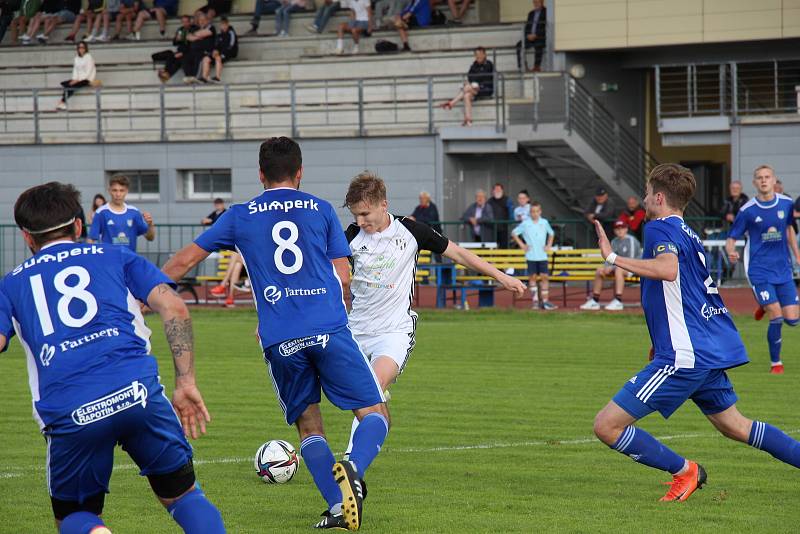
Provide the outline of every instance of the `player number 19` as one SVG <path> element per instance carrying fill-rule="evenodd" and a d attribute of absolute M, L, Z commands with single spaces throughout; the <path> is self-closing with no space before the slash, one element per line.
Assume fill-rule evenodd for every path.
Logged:
<path fill-rule="evenodd" d="M 274 225 L 272 231 L 272 239 L 278 246 L 274 254 L 274 259 L 276 267 L 281 273 L 289 275 L 297 272 L 302 268 L 303 262 L 303 255 L 302 251 L 296 244 L 299 237 L 299 231 L 297 225 L 291 221 L 281 221 Z M 283 260 L 283 256 L 284 252 L 289 252 L 294 256 L 294 261 L 290 265 L 286 265 Z M 281 231 L 285 229 L 289 229 L 289 236 L 285 240 L 281 235 Z"/>
<path fill-rule="evenodd" d="M 76 328 L 84 326 L 94 318 L 98 310 L 97 302 L 94 296 L 86 290 L 90 282 L 90 273 L 82 266 L 70 266 L 57 273 L 53 279 L 54 287 L 61 295 L 57 304 L 58 319 L 66 326 Z M 44 336 L 52 335 L 55 331 L 52 321 L 41 273 L 31 277 L 30 281 L 36 309 Z M 85 312 L 79 317 L 72 316 L 69 309 L 70 304 L 73 299 L 77 299 L 85 304 Z M 72 275 L 77 276 L 77 283 L 71 286 L 66 284 L 66 279 Z"/>

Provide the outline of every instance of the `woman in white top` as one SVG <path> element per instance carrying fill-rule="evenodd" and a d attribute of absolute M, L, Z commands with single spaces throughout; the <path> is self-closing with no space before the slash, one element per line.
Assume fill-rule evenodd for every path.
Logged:
<path fill-rule="evenodd" d="M 63 95 L 56 108 L 58 110 L 62 110 L 66 109 L 66 101 L 78 88 L 88 86 L 95 80 L 96 72 L 95 64 L 93 59 L 89 52 L 88 46 L 86 42 L 82 41 L 77 44 L 77 54 L 74 60 L 73 69 L 71 79 L 61 82 L 61 86 L 64 88 Z"/>

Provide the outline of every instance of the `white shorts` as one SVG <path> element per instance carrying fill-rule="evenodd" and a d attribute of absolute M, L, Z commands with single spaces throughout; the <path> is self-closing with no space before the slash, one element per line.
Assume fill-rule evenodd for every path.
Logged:
<path fill-rule="evenodd" d="M 415 345 L 415 336 L 413 331 L 409 333 L 389 333 L 373 335 L 363 334 L 353 334 L 361 349 L 370 361 L 381 356 L 389 356 L 397 365 L 399 370 L 398 374 L 402 373 Z"/>

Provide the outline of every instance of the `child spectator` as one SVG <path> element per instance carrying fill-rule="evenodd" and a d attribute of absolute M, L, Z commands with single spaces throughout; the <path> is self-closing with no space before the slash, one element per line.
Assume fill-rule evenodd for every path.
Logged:
<path fill-rule="evenodd" d="M 188 51 L 189 48 L 188 35 L 196 29 L 192 23 L 192 18 L 186 14 L 181 17 L 181 26 L 177 29 L 172 41 L 177 50 L 170 50 L 160 51 L 152 55 L 153 61 L 164 61 L 164 68 L 158 71 L 158 76 L 162 83 L 166 83 L 177 71 L 181 69 L 183 57 Z"/>
<path fill-rule="evenodd" d="M 517 198 L 518 206 L 514 208 L 513 215 L 515 221 L 521 222 L 525 220 L 530 219 L 530 198 L 529 194 L 527 190 L 521 190 L 518 194 Z"/>
<path fill-rule="evenodd" d="M 75 21 L 81 9 L 81 0 L 64 0 L 61 4 L 61 10 L 51 16 L 45 17 L 43 22 L 44 26 L 43 31 L 36 36 L 37 40 L 44 45 L 49 40 L 49 36 L 58 25 L 64 23 L 71 23 Z"/>
<path fill-rule="evenodd" d="M 140 40 L 140 31 L 145 21 L 153 19 L 156 19 L 159 25 L 159 30 L 162 37 L 165 35 L 166 27 L 166 21 L 168 17 L 173 17 L 177 14 L 178 4 L 178 0 L 154 0 L 153 8 L 149 9 L 141 9 L 137 15 L 133 30 L 135 40 Z"/>
<path fill-rule="evenodd" d="M 45 18 L 53 16 L 61 10 L 63 6 L 62 0 L 43 0 L 39 11 L 33 16 L 28 25 L 28 29 L 26 33 L 22 35 L 22 43 L 26 45 L 29 44 L 41 25 Z"/>
<path fill-rule="evenodd" d="M 512 232 L 513 238 L 517 244 L 525 253 L 529 278 L 529 287 L 532 298 L 532 308 L 539 308 L 539 294 L 541 294 L 541 310 L 555 310 L 557 306 L 549 302 L 549 279 L 548 254 L 551 250 L 554 239 L 554 233 L 547 219 L 541 218 L 542 210 L 541 203 L 535 201 L 530 204 L 530 218 L 518 225 Z M 523 240 L 518 236 L 522 236 Z"/>
<path fill-rule="evenodd" d="M 275 34 L 279 36 L 287 37 L 291 18 L 291 13 L 307 10 L 307 0 L 281 0 L 282 4 L 275 12 Z"/>
<path fill-rule="evenodd" d="M 28 24 L 36 15 L 40 10 L 41 4 L 41 0 L 22 0 L 18 13 L 18 16 L 11 22 L 12 36 L 12 40 L 15 35 L 19 34 L 19 39 L 23 44 L 27 44 L 30 40 L 30 36 L 27 35 L 26 30 Z"/>
<path fill-rule="evenodd" d="M 322 33 L 332 15 L 342 7 L 339 1 L 329 0 L 324 0 L 323 4 L 318 8 L 313 23 L 306 26 L 307 30 L 313 33 Z"/>
<path fill-rule="evenodd" d="M 605 264 L 596 270 L 592 295 L 588 299 L 579 309 L 586 310 L 600 310 L 599 298 L 603 288 L 603 282 L 606 277 L 614 276 L 614 299 L 604 307 L 607 311 L 618 311 L 623 310 L 622 297 L 625 284 L 625 278 L 631 274 L 613 265 Z M 639 258 L 642 251 L 640 242 L 632 235 L 628 233 L 628 225 L 623 221 L 619 220 L 614 223 L 614 231 L 615 237 L 611 242 L 612 251 L 620 257 Z"/>
<path fill-rule="evenodd" d="M 88 44 L 82 41 L 76 45 L 77 54 L 74 60 L 74 64 L 71 79 L 61 82 L 61 86 L 64 88 L 62 97 L 56 107 L 57 110 L 65 110 L 67 100 L 78 88 L 88 86 L 94 81 L 96 74 L 95 62 L 89 52 Z"/>
<path fill-rule="evenodd" d="M 402 47 L 403 51 L 411 51 L 408 41 L 408 31 L 413 28 L 420 27 L 428 27 L 431 23 L 431 9 L 430 0 L 413 0 L 394 20 L 394 25 L 400 36 L 403 45 Z"/>
<path fill-rule="evenodd" d="M 451 100 L 441 105 L 442 109 L 451 110 L 459 101 L 464 100 L 464 119 L 461 126 L 472 126 L 472 102 L 477 99 L 490 97 L 493 95 L 494 83 L 494 68 L 492 62 L 487 59 L 486 51 L 484 47 L 477 47 L 474 52 L 475 60 L 471 66 L 467 75 L 467 80 L 459 93 Z"/>
<path fill-rule="evenodd" d="M 210 79 L 212 82 L 219 83 L 224 63 L 228 60 L 235 58 L 238 54 L 238 37 L 234 29 L 230 25 L 227 17 L 222 17 L 221 22 L 220 31 L 216 34 L 211 56 L 207 55 L 202 59 L 202 73 L 201 82 L 207 82 L 209 78 L 211 62 L 214 61 L 215 65 L 215 76 Z"/>
<path fill-rule="evenodd" d="M 87 37 L 91 32 L 96 18 L 100 16 L 104 10 L 105 4 L 104 0 L 88 0 L 87 7 L 82 10 L 75 20 L 71 30 L 64 40 L 74 42 L 82 24 L 85 20 L 87 31 Z"/>
<path fill-rule="evenodd" d="M 362 32 L 369 34 L 372 30 L 372 12 L 370 0 L 348 0 L 345 5 L 351 10 L 350 19 L 346 22 L 341 23 L 338 30 L 338 35 L 336 53 L 343 54 L 343 39 L 345 32 L 351 33 L 354 43 L 352 51 L 353 55 L 359 53 L 359 46 L 360 36 Z"/>

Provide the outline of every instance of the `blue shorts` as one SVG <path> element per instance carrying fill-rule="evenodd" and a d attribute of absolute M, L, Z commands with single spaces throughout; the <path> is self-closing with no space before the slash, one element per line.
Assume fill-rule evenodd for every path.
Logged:
<path fill-rule="evenodd" d="M 365 32 L 369 29 L 369 25 L 368 21 L 364 21 L 351 19 L 347 21 L 347 28 L 350 30 L 359 29 Z"/>
<path fill-rule="evenodd" d="M 142 476 L 172 473 L 185 465 L 192 456 L 192 449 L 185 437 L 180 423 L 156 376 L 137 380 L 111 391 L 106 395 L 74 409 L 43 430 L 48 445 L 47 478 L 51 496 L 61 500 L 83 502 L 88 498 L 102 492 L 108 493 L 108 486 L 112 471 L 115 446 L 119 443 L 137 465 Z"/>
<path fill-rule="evenodd" d="M 350 410 L 368 407 L 385 401 L 381 387 L 368 360 L 359 348 L 348 327 L 334 333 L 318 335 L 289 340 L 269 347 L 263 352 L 277 397 L 284 413 L 287 424 L 292 425 L 308 406 L 319 403 L 321 399 L 320 388 L 332 404 L 343 410 Z"/>
<path fill-rule="evenodd" d="M 547 260 L 539 261 L 533 261 L 527 260 L 527 274 L 530 275 L 537 274 L 541 274 L 545 275 L 549 274 L 548 262 Z"/>
<path fill-rule="evenodd" d="M 768 283 L 758 284 L 753 284 L 752 286 L 757 302 L 762 306 L 777 302 L 780 303 L 781 307 L 799 304 L 797 289 L 793 280 L 779 284 L 772 284 Z"/>
<path fill-rule="evenodd" d="M 736 403 L 738 399 L 733 387 L 724 370 L 676 368 L 662 363 L 651 363 L 625 384 L 612 400 L 633 417 L 640 419 L 655 411 L 659 412 L 665 419 L 671 416 L 686 400 L 691 399 L 706 416 L 722 412 Z"/>

